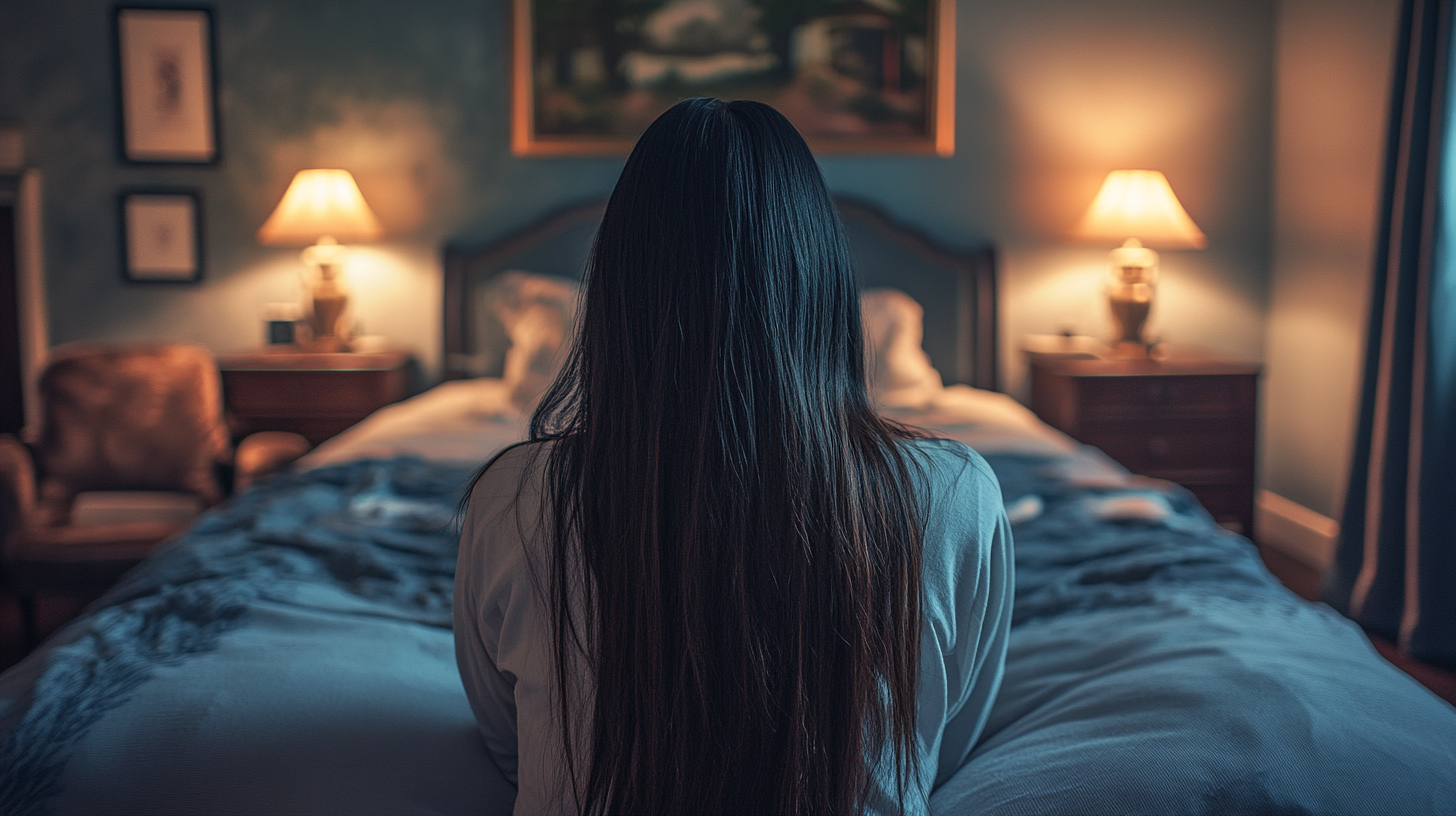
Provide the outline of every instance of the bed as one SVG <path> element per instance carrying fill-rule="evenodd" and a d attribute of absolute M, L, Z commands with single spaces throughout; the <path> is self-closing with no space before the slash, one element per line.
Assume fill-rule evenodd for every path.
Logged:
<path fill-rule="evenodd" d="M 601 204 L 569 208 L 488 247 L 447 247 L 444 317 L 447 382 L 383 411 L 318 448 L 294 468 L 212 510 L 21 663 L 0 676 L 0 813 L 510 813 L 514 791 L 484 751 L 455 667 L 449 619 L 455 543 L 448 531 L 462 484 L 486 455 L 524 435 L 520 384 L 541 375 L 515 320 L 523 302 L 551 304 L 579 269 Z M 1006 677 L 983 738 L 965 765 L 930 798 L 933 813 L 1456 813 L 1456 710 L 1378 657 L 1355 624 L 1289 593 L 1265 570 L 1250 542 L 1219 528 L 1185 490 L 1129 474 L 1097 450 L 1075 444 L 995 389 L 995 254 L 947 250 L 858 203 L 841 205 L 865 285 L 897 287 L 879 303 L 904 318 L 923 306 L 923 321 L 903 321 L 892 332 L 919 373 L 884 393 L 887 414 L 977 447 L 996 470 L 1014 525 L 1017 564 L 1016 607 Z"/>

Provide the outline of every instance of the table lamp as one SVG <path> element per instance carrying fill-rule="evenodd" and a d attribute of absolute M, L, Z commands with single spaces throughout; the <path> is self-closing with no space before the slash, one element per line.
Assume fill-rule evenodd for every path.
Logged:
<path fill-rule="evenodd" d="M 1144 328 L 1153 304 L 1157 277 L 1158 256 L 1153 248 L 1204 248 L 1207 239 L 1179 203 L 1163 173 L 1149 170 L 1115 170 L 1108 175 L 1076 231 L 1077 236 L 1088 239 L 1122 241 L 1122 245 L 1110 252 L 1111 269 L 1108 289 L 1109 301 L 1118 334 L 1114 341 L 1115 352 L 1121 356 L 1146 356 L 1148 349 Z"/>
<path fill-rule="evenodd" d="M 312 169 L 297 172 L 276 208 L 256 234 L 260 243 L 272 246 L 307 246 L 302 255 L 304 262 L 318 271 L 312 281 L 308 322 L 313 334 L 310 348 L 320 351 L 341 351 L 346 349 L 348 330 L 342 319 L 349 299 L 341 278 L 344 250 L 340 242 L 354 243 L 374 241 L 383 231 L 350 173 L 340 169 Z"/>

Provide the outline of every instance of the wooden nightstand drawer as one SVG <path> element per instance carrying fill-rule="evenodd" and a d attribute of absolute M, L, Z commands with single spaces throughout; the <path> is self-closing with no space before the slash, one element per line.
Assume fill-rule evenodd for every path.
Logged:
<path fill-rule="evenodd" d="M 1201 468 L 1247 468 L 1252 466 L 1252 435 L 1247 423 L 1193 423 L 1162 420 L 1147 422 L 1087 422 L 1082 424 L 1080 439 L 1101 449 L 1134 472 L 1149 473 L 1154 470 Z"/>
<path fill-rule="evenodd" d="M 1077 387 L 1083 421 L 1151 418 L 1224 419 L 1238 415 L 1249 403 L 1244 391 L 1248 378 L 1232 376 L 1134 376 L 1122 378 L 1091 377 L 1079 379 Z"/>
<path fill-rule="evenodd" d="M 1098 447 L 1133 472 L 1177 482 L 1192 490 L 1218 522 L 1247 534 L 1252 530 L 1258 365 L 1194 356 L 1166 360 L 1086 359 L 1031 355 L 1032 408 L 1044 421 L 1079 440 Z"/>
<path fill-rule="evenodd" d="M 322 416 L 355 416 L 362 411 L 366 413 L 398 400 L 405 384 L 405 372 L 401 369 L 397 371 L 330 371 L 305 373 L 297 371 L 229 371 L 225 373 L 229 406 L 235 413 L 261 417 Z"/>
<path fill-rule="evenodd" d="M 399 352 L 371 354 L 327 353 L 271 353 L 228 355 L 219 358 L 226 407 L 235 436 L 241 436 L 258 431 L 273 430 L 300 433 L 315 445 L 346 429 L 378 409 L 410 396 L 409 356 Z"/>

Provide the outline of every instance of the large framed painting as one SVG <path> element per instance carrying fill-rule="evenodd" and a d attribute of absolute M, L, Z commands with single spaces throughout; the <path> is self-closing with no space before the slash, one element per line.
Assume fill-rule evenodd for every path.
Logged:
<path fill-rule="evenodd" d="M 676 101 L 695 96 L 758 100 L 773 105 L 794 123 L 817 153 L 921 153 L 951 155 L 954 148 L 954 0 L 513 0 L 513 82 L 512 147 L 516 155 L 625 155 L 646 126 Z"/>

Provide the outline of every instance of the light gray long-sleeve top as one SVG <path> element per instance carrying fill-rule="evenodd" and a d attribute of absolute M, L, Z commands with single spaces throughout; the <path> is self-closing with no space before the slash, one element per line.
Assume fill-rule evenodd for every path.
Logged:
<path fill-rule="evenodd" d="M 455 587 L 454 612 L 456 652 L 462 680 L 488 749 L 503 774 L 518 787 L 515 814 L 570 813 L 575 800 L 569 790 L 555 696 L 549 608 L 541 595 L 547 576 L 532 576 L 547 555 L 538 535 L 543 450 L 537 444 L 507 450 L 476 484 L 463 525 Z M 922 773 L 905 800 L 906 813 L 926 813 L 929 794 L 961 766 L 980 737 L 1003 675 L 1014 591 L 1011 535 L 997 481 L 983 458 L 958 442 L 925 439 L 910 444 L 926 465 L 930 493 L 923 551 L 923 625 L 917 697 Z M 895 813 L 894 781 L 887 773 L 877 782 L 866 809 L 872 813 Z M 576 700 L 572 710 L 589 717 L 591 701 Z M 574 736 L 590 729 L 576 726 Z"/>

